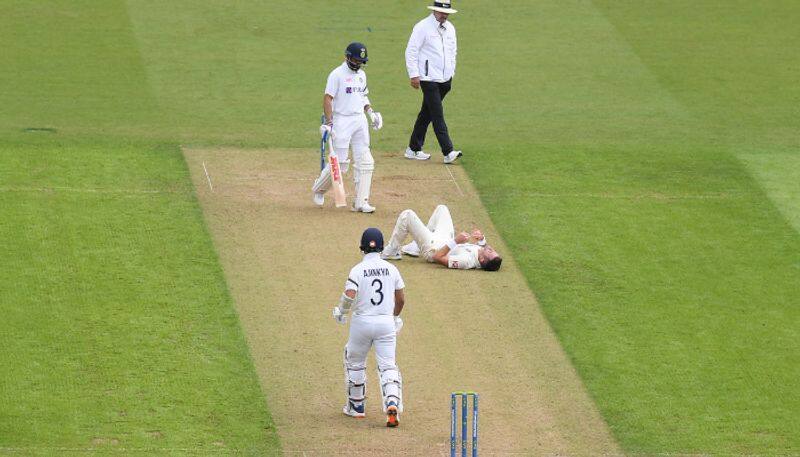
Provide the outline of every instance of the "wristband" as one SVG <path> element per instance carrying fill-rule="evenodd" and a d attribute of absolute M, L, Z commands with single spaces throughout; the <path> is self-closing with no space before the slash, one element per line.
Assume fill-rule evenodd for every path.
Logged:
<path fill-rule="evenodd" d="M 454 250 L 457 246 L 457 244 L 454 239 L 450 239 L 446 244 L 450 251 Z"/>
<path fill-rule="evenodd" d="M 480 246 L 484 246 L 486 245 L 486 241 L 485 237 L 483 238 L 477 242 L 477 245 Z"/>

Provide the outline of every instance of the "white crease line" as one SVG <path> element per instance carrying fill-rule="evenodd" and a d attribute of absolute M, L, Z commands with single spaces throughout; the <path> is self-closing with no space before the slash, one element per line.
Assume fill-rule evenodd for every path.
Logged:
<path fill-rule="evenodd" d="M 211 179 L 207 170 L 205 162 L 203 161 L 202 163 L 209 187 L 212 193 L 213 191 L 214 193 L 213 186 L 211 180 Z"/>
<path fill-rule="evenodd" d="M 449 166 L 445 166 L 445 167 L 450 175 L 451 178 L 453 182 L 457 188 L 462 197 L 463 196 L 465 195 L 458 184 L 452 172 L 451 171 Z"/>
<path fill-rule="evenodd" d="M 722 194 L 709 194 L 705 195 L 699 194 L 676 195 L 660 194 L 656 193 L 650 194 L 624 195 L 581 193 L 567 194 L 527 192 L 515 192 L 513 191 L 506 194 L 506 196 L 541 198 L 586 198 L 609 199 L 627 199 L 634 200 L 641 199 L 664 200 L 721 200 L 737 198 L 740 195 Z"/>
<path fill-rule="evenodd" d="M 253 176 L 247 177 L 237 177 L 232 179 L 239 181 L 313 181 L 314 177 L 296 177 L 274 176 L 261 176 L 259 177 Z M 448 182 L 452 180 L 448 178 L 423 178 L 409 177 L 379 176 L 374 179 L 379 180 L 395 181 L 399 180 L 411 182 Z"/>
<path fill-rule="evenodd" d="M 36 451 L 59 452 L 105 452 L 109 451 L 120 452 L 194 452 L 200 451 L 211 452 L 234 452 L 239 453 L 238 449 L 227 448 L 223 447 L 213 448 L 168 448 L 154 447 L 150 448 L 146 447 L 142 448 L 122 447 L 110 444 L 93 447 L 63 447 L 35 446 L 13 447 L 0 447 L 0 452 L 25 452 Z"/>
<path fill-rule="evenodd" d="M 295 177 L 273 176 L 264 176 L 262 177 L 236 177 L 231 179 L 238 181 L 313 181 L 314 178 L 306 177 Z"/>
<path fill-rule="evenodd" d="M 0 192 L 53 192 L 58 191 L 65 192 L 88 193 L 113 194 L 147 194 L 172 193 L 172 192 L 160 190 L 136 189 L 108 189 L 86 188 L 81 188 L 65 187 L 0 187 Z"/>

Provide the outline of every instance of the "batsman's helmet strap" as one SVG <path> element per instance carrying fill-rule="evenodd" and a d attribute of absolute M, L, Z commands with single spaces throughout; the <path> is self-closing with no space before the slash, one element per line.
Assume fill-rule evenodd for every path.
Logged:
<path fill-rule="evenodd" d="M 365 253 L 376 252 L 382 252 L 384 245 L 383 233 L 377 228 L 368 228 L 362 233 L 360 250 Z"/>

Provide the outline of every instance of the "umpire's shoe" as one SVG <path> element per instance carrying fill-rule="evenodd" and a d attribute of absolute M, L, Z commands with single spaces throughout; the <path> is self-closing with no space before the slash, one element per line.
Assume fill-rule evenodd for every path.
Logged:
<path fill-rule="evenodd" d="M 449 164 L 454 162 L 463 155 L 461 151 L 456 151 L 454 150 L 444 156 L 444 160 L 443 160 L 445 164 Z"/>
<path fill-rule="evenodd" d="M 408 146 L 405 151 L 405 158 L 415 160 L 427 160 L 430 158 L 430 154 L 428 154 L 423 151 L 414 151 Z"/>

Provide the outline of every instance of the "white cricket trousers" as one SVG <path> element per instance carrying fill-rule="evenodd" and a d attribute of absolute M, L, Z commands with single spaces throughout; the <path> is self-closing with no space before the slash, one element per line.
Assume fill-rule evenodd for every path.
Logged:
<path fill-rule="evenodd" d="M 338 151 L 343 149 L 346 151 L 348 147 L 352 147 L 354 155 L 354 160 L 357 162 L 359 158 L 355 156 L 370 146 L 370 138 L 368 124 L 364 113 L 355 115 L 348 115 L 334 114 L 332 130 L 333 136 L 332 135 L 334 149 Z M 344 158 L 340 157 L 340 160 L 347 160 L 346 155 Z"/>
<path fill-rule="evenodd" d="M 396 334 L 393 316 L 387 315 L 370 316 L 364 315 L 352 315 L 349 331 L 349 337 L 346 347 L 346 361 L 349 369 L 365 368 L 367 355 L 374 344 L 375 350 L 375 356 L 379 370 L 396 367 L 395 359 L 396 349 Z"/>
<path fill-rule="evenodd" d="M 377 366 L 384 395 L 402 398 L 399 385 L 400 379 L 399 370 L 396 364 L 396 334 L 394 317 L 390 315 L 381 315 L 373 316 L 356 314 L 352 316 L 349 332 L 349 338 L 345 348 L 345 365 L 347 370 L 353 372 L 365 372 L 367 356 L 372 346 L 374 346 Z"/>
<path fill-rule="evenodd" d="M 433 254 L 455 236 L 452 218 L 448 208 L 444 205 L 438 205 L 432 214 L 427 224 L 423 224 L 415 212 L 409 209 L 402 211 L 398 218 L 390 240 L 384 252 L 392 254 L 399 252 L 406 238 L 410 234 L 419 247 L 422 257 L 429 262 L 434 262 Z"/>

